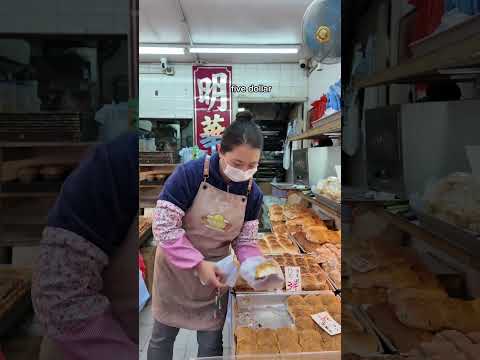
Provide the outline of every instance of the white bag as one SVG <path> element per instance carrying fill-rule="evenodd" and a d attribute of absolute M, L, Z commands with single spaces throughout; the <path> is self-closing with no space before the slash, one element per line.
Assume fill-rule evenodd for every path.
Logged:
<path fill-rule="evenodd" d="M 224 283 L 229 287 L 233 288 L 235 285 L 237 281 L 239 274 L 239 270 L 237 266 L 234 261 L 234 255 L 230 255 L 216 263 L 217 268 L 225 274 L 225 276 Z"/>

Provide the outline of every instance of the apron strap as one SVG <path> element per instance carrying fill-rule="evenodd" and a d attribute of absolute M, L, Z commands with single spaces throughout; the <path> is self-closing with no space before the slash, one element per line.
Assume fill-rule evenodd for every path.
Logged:
<path fill-rule="evenodd" d="M 209 176 L 209 168 L 210 158 L 207 154 L 205 157 L 204 164 L 204 168 L 203 172 L 204 182 L 206 182 Z"/>
<path fill-rule="evenodd" d="M 247 192 L 247 197 L 248 197 L 251 191 L 253 183 L 253 178 L 250 178 L 248 185 Z"/>

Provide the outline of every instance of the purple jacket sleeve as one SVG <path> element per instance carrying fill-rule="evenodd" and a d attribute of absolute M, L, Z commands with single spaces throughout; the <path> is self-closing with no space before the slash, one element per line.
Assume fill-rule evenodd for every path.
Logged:
<path fill-rule="evenodd" d="M 201 262 L 204 258 L 202 254 L 192 245 L 185 233 L 185 231 L 182 227 L 182 219 L 185 214 L 182 210 L 173 204 L 167 201 L 159 200 L 156 207 L 154 217 L 152 228 L 155 241 L 164 251 L 165 255 L 170 262 L 177 267 L 183 269 L 189 269 L 193 268 Z"/>
<path fill-rule="evenodd" d="M 76 234 L 61 228 L 47 227 L 44 232 L 39 255 L 37 269 L 34 275 L 32 287 L 32 300 L 35 312 L 40 322 L 45 328 L 46 334 L 59 348 L 63 353 L 65 359 L 70 360 L 93 358 L 104 358 L 112 356 L 117 359 L 130 359 L 138 355 L 138 346 L 131 341 L 110 312 L 110 304 L 107 298 L 100 293 L 103 286 L 102 275 L 103 270 L 108 263 L 108 256 L 95 245 Z"/>
<path fill-rule="evenodd" d="M 239 235 L 235 240 L 233 244 L 233 248 L 238 259 L 242 264 L 248 257 L 258 256 L 262 256 L 262 252 L 258 247 L 256 243 L 256 237 L 257 237 L 259 221 L 257 220 L 245 222 Z"/>

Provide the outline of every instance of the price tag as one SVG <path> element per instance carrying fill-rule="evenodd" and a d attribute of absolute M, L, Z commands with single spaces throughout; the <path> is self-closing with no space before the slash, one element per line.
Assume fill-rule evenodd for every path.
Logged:
<path fill-rule="evenodd" d="M 325 331 L 330 335 L 332 336 L 337 335 L 341 333 L 341 325 L 336 322 L 330 315 L 328 312 L 322 312 L 317 314 L 311 315 L 312 319 Z"/>
<path fill-rule="evenodd" d="M 302 290 L 301 277 L 301 272 L 300 267 L 291 267 L 287 266 L 286 268 L 285 266 L 285 272 L 286 290 L 292 292 L 298 292 Z"/>
<path fill-rule="evenodd" d="M 377 265 L 367 259 L 363 256 L 359 255 L 352 257 L 349 262 L 352 268 L 357 271 L 363 273 L 368 272 L 376 268 L 378 266 Z"/>

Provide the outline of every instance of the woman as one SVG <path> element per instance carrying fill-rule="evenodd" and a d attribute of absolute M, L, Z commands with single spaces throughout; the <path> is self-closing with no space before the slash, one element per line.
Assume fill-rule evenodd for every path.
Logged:
<path fill-rule="evenodd" d="M 153 227 L 154 238 L 158 243 L 155 264 L 152 308 L 155 321 L 148 352 L 148 360 L 172 359 L 174 342 L 180 328 L 197 330 L 197 339 L 199 344 L 198 357 L 221 356 L 223 352 L 222 331 L 225 319 L 228 299 L 221 272 L 216 268 L 215 263 L 229 255 L 232 246 L 241 264 L 248 258 L 262 255 L 255 242 L 258 226 L 258 219 L 263 197 L 262 193 L 252 178 L 257 170 L 263 144 L 263 137 L 250 112 L 240 112 L 231 126 L 226 129 L 222 138 L 220 152 L 212 156 L 188 162 L 177 169 L 167 181 L 157 203 Z"/>
<path fill-rule="evenodd" d="M 138 134 L 130 133 L 119 137 L 110 143 L 98 145 L 66 180 L 55 204 L 49 214 L 47 226 L 44 230 L 32 288 L 32 300 L 36 315 L 45 330 L 45 336 L 41 346 L 40 360 L 121 359 L 138 359 L 138 267 L 136 255 L 138 251 Z"/>

